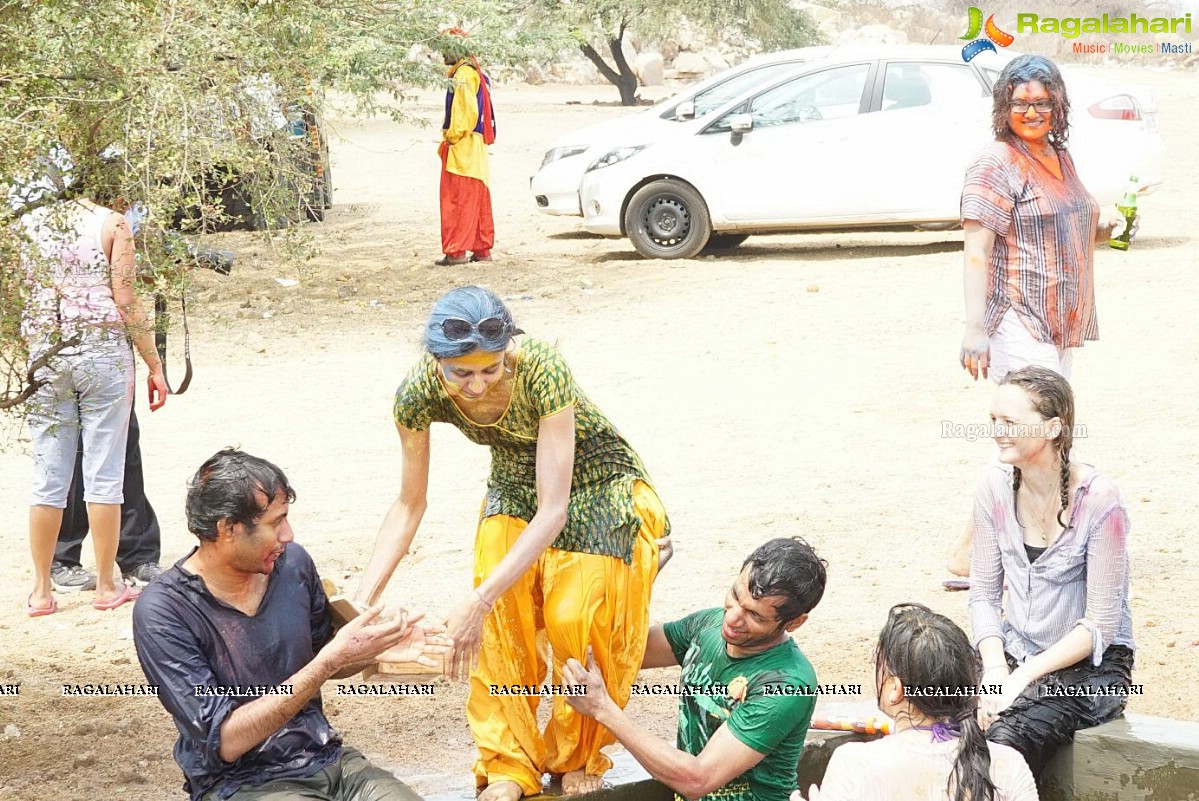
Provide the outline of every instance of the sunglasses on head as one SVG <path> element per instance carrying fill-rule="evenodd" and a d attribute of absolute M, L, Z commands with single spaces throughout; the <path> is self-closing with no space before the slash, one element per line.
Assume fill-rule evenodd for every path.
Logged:
<path fill-rule="evenodd" d="M 481 338 L 492 340 L 500 339 L 509 333 L 509 328 L 506 322 L 497 317 L 488 317 L 475 324 L 464 319 L 451 317 L 444 320 L 441 324 L 444 336 L 451 341 L 460 341 L 469 337 L 472 333 L 477 332 Z"/>

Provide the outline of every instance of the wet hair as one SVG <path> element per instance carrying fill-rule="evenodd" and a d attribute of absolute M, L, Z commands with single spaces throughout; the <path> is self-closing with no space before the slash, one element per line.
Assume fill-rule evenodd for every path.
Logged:
<path fill-rule="evenodd" d="M 876 692 L 881 693 L 882 679 L 887 675 L 898 677 L 905 687 L 962 688 L 960 693 L 905 695 L 906 702 L 931 722 L 951 725 L 959 729 L 958 749 L 947 787 L 950 801 L 994 801 L 997 797 L 996 788 L 990 778 L 990 753 L 986 739 L 976 719 L 978 697 L 974 693 L 981 679 L 981 667 L 978 657 L 964 631 L 952 621 L 920 604 L 907 603 L 892 606 L 875 648 Z"/>
<path fill-rule="evenodd" d="M 999 74 L 992 88 L 992 128 L 996 141 L 1013 141 L 1017 138 L 1010 125 L 1011 113 L 1010 105 L 1013 92 L 1019 85 L 1034 81 L 1040 82 L 1045 88 L 1053 103 L 1049 141 L 1056 149 L 1065 149 L 1068 139 L 1070 106 L 1063 78 L 1057 66 L 1050 59 L 1037 55 L 1023 55 L 1009 62 Z"/>
<path fill-rule="evenodd" d="M 1075 414 L 1073 392 L 1067 380 L 1055 371 L 1040 366 L 1029 366 L 1007 373 L 998 386 L 1011 385 L 1019 387 L 1027 393 L 1034 409 L 1044 420 L 1060 418 L 1062 427 L 1055 443 L 1060 462 L 1060 506 L 1057 518 L 1059 525 L 1066 527 L 1063 515 L 1069 504 L 1070 451 L 1072 447 Z M 1021 482 L 1020 468 L 1013 468 L 1013 487 L 1015 510 L 1018 518 L 1018 492 Z"/>
<path fill-rule="evenodd" d="M 782 599 L 775 609 L 780 622 L 788 622 L 812 610 L 821 600 L 825 589 L 827 562 L 818 557 L 810 545 L 800 537 L 773 539 L 758 547 L 743 563 L 742 570 L 750 568 L 748 583 L 749 591 L 754 598 L 777 597 Z"/>
<path fill-rule="evenodd" d="M 248 527 L 254 526 L 277 496 L 282 495 L 290 503 L 295 502 L 296 494 L 281 469 L 270 462 L 232 448 L 227 448 L 210 457 L 188 482 L 185 508 L 188 530 L 204 541 L 216 541 L 218 521 L 225 519 L 232 524 L 240 523 Z"/>
<path fill-rule="evenodd" d="M 497 295 L 481 286 L 465 286 L 451 290 L 435 302 L 425 327 L 424 344 L 427 351 L 436 359 L 456 358 L 478 350 L 497 353 L 505 351 L 514 334 L 524 333 L 516 328 L 510 312 Z M 485 338 L 476 329 L 462 340 L 451 340 L 444 334 L 443 323 L 450 318 L 461 319 L 476 325 L 481 321 L 490 318 L 498 318 L 505 323 L 504 334 L 494 339 Z"/>

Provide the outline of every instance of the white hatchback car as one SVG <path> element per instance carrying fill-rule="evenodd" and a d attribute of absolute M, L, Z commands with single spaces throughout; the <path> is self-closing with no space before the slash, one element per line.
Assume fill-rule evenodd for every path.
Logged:
<path fill-rule="evenodd" d="M 530 189 L 539 211 L 550 215 L 583 216 L 579 199 L 579 187 L 587 167 L 611 148 L 633 137 L 650 139 L 684 121 L 701 119 L 747 91 L 791 71 L 805 60 L 819 57 L 830 51 L 830 47 L 813 47 L 761 54 L 705 80 L 645 110 L 573 131 L 554 140 L 546 151 L 540 167 L 530 180 Z"/>
<path fill-rule="evenodd" d="M 751 234 L 810 230 L 956 228 L 963 174 L 976 152 L 990 140 L 991 85 L 1011 54 L 989 54 L 964 64 L 957 46 L 893 46 L 829 51 L 752 88 L 702 119 L 694 119 L 616 144 L 589 165 L 580 189 L 585 228 L 593 233 L 628 236 L 642 256 L 689 259 L 705 248 L 734 247 Z M 1143 193 L 1161 183 L 1164 151 L 1156 120 L 1156 105 L 1149 93 L 1099 83 L 1082 74 L 1064 71 L 1072 107 L 1069 147 L 1084 183 L 1103 205 L 1117 200 L 1134 174 Z"/>

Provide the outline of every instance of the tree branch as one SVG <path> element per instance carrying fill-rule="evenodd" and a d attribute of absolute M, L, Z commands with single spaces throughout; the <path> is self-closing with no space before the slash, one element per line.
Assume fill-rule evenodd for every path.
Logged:
<path fill-rule="evenodd" d="M 617 37 L 609 41 L 609 47 L 620 75 L 630 75 L 632 71 L 624 55 L 622 46 L 623 42 L 623 37 L 627 27 L 627 20 L 622 19 L 617 36 Z"/>
<path fill-rule="evenodd" d="M 593 63 L 604 78 L 614 84 L 619 85 L 620 77 L 619 73 L 615 71 L 605 62 L 600 54 L 587 42 L 582 42 L 579 46 L 582 53 Z"/>
<path fill-rule="evenodd" d="M 26 385 L 24 389 L 15 395 L 0 399 L 0 410 L 6 410 L 21 404 L 28 400 L 34 393 L 48 382 L 42 379 L 35 378 L 35 373 L 40 369 L 47 366 L 52 358 L 65 349 L 77 345 L 81 342 L 80 336 L 76 335 L 54 345 L 48 350 L 30 363 L 26 376 Z"/>

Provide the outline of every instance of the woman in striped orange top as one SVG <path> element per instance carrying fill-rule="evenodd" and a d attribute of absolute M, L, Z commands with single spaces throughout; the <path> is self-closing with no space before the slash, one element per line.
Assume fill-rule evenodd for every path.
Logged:
<path fill-rule="evenodd" d="M 964 232 L 966 322 L 959 362 L 973 376 L 1001 380 L 1008 372 L 1030 365 L 1043 366 L 1070 379 L 1073 349 L 1098 338 L 1093 271 L 1094 243 L 1107 239 L 1123 225 L 1123 217 L 1113 208 L 1105 214 L 1080 180 L 1067 148 L 1070 104 L 1060 70 L 1047 58 L 1029 55 L 1016 58 L 1001 71 L 993 87 L 992 127 L 995 137 L 967 171 L 961 199 L 961 215 Z M 967 576 L 972 535 L 969 524 L 949 562 L 950 573 Z"/>
<path fill-rule="evenodd" d="M 1108 239 L 1124 219 L 1113 209 L 1101 215 L 1098 204 L 1082 184 L 1067 148 L 1069 101 L 1060 71 L 1050 60 L 1040 56 L 1020 56 L 1007 65 L 994 83 L 992 124 L 996 141 L 987 146 L 967 171 L 961 202 L 961 216 L 965 233 L 965 289 L 967 320 L 960 356 L 962 366 L 974 377 L 991 375 L 997 382 L 1009 371 L 1031 364 L 1047 367 L 1070 379 L 1071 350 L 1099 337 L 1094 299 L 1093 254 L 1095 242 Z"/>

